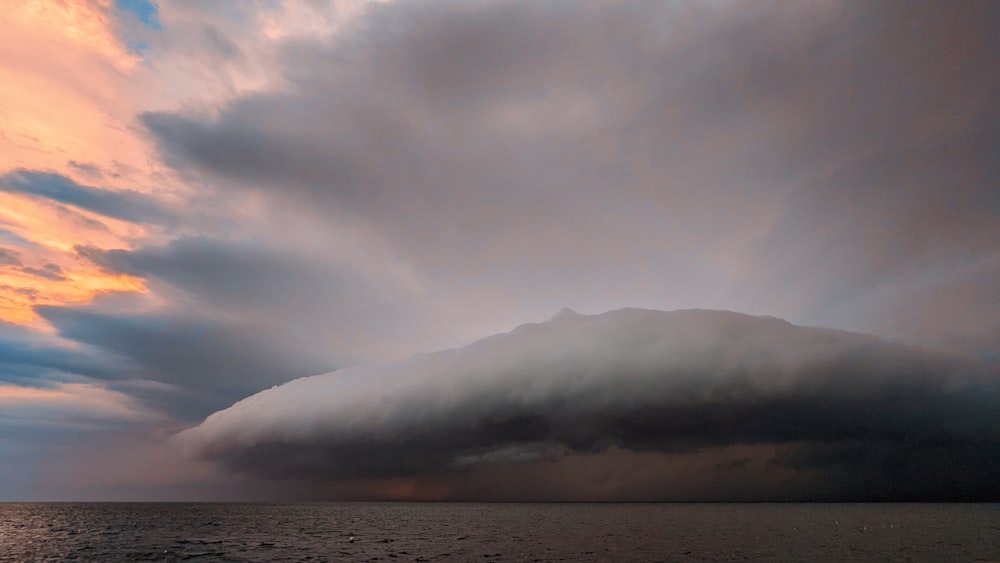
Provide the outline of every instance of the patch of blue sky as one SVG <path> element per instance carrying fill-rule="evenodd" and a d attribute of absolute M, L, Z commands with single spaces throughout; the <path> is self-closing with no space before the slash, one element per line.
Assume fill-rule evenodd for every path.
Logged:
<path fill-rule="evenodd" d="M 156 3 L 149 0 L 115 0 L 115 6 L 117 10 L 130 12 L 136 16 L 140 22 L 153 29 L 158 30 L 162 28 L 159 18 L 159 11 Z"/>

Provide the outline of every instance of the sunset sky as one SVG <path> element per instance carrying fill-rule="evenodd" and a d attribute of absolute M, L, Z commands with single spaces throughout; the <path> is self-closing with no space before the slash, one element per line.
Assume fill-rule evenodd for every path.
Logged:
<path fill-rule="evenodd" d="M 884 498 L 999 499 L 1000 467 L 1000 40 L 1000 6 L 996 2 L 452 0 L 7 0 L 0 12 L 0 500 L 341 498 L 679 500 Z"/>

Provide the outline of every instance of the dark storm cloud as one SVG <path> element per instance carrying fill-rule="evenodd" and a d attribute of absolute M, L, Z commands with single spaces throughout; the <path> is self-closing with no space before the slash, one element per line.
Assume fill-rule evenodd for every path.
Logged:
<path fill-rule="evenodd" d="M 152 197 L 136 191 L 112 191 L 80 185 L 61 174 L 23 169 L 20 169 L 0 175 L 0 190 L 12 193 L 18 193 L 35 196 L 70 205 L 102 215 L 131 222 L 161 224 L 173 221 L 173 214 L 167 210 L 163 203 Z"/>
<path fill-rule="evenodd" d="M 631 309 L 595 316 L 563 315 L 540 325 L 526 325 L 459 349 L 421 356 L 383 367 L 349 369 L 297 380 L 253 396 L 215 414 L 176 438 L 182 446 L 240 472 L 267 478 L 325 481 L 402 478 L 467 472 L 494 465 L 518 465 L 575 456 L 612 455 L 609 450 L 683 455 L 742 446 L 774 446 L 769 465 L 798 474 L 809 473 L 820 480 L 810 493 L 815 498 L 997 498 L 997 451 L 1000 378 L 983 368 L 855 333 L 797 327 L 781 320 L 714 311 L 665 312 Z M 779 488 L 762 496 L 782 498 Z M 918 460 L 924 465 L 910 468 L 907 460 Z M 503 484 L 517 498 L 516 485 Z"/>

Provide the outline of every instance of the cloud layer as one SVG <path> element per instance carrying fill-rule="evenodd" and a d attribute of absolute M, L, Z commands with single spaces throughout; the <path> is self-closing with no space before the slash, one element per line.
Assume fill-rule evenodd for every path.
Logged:
<path fill-rule="evenodd" d="M 941 409 L 926 417 L 992 433 L 972 416 L 996 395 L 971 379 L 970 365 L 1000 366 L 1000 216 L 998 147 L 1000 68 L 1000 10 L 985 1 L 913 4 L 835 0 L 821 3 L 621 2 L 598 0 L 246 0 L 239 2 L 67 0 L 58 3 L 12 0 L 0 14 L 0 85 L 0 133 L 0 380 L 10 396 L 63 397 L 63 391 L 113 413 L 117 403 L 151 417 L 108 416 L 94 432 L 46 423 L 56 402 L 24 401 L 0 450 L 0 498 L 66 490 L 58 484 L 90 482 L 53 476 L 47 485 L 25 486 L 33 467 L 66 457 L 95 475 L 133 448 L 107 429 L 118 423 L 151 457 L 135 466 L 159 465 L 162 436 L 264 388 L 340 367 L 382 362 L 390 367 L 354 369 L 361 382 L 347 390 L 394 401 L 444 434 L 403 434 L 414 452 L 405 464 L 375 457 L 363 468 L 310 460 L 294 440 L 219 455 L 240 471 L 257 465 L 238 457 L 263 457 L 256 474 L 308 476 L 295 495 L 612 498 L 728 497 L 749 494 L 739 479 L 756 483 L 758 497 L 970 492 L 989 451 L 967 436 L 935 449 L 920 416 L 904 416 L 904 402 Z M 912 395 L 877 404 L 877 389 L 859 399 L 802 366 L 791 390 L 721 369 L 718 394 L 761 393 L 750 403 L 680 402 L 665 416 L 653 398 L 684 397 L 685 379 L 665 357 L 667 379 L 629 377 L 618 387 L 601 374 L 590 388 L 565 375 L 573 407 L 516 370 L 563 362 L 523 345 L 524 365 L 500 358 L 528 390 L 503 402 L 461 377 L 428 376 L 435 358 L 388 365 L 418 352 L 451 348 L 547 315 L 565 305 L 589 314 L 624 307 L 722 309 L 777 316 L 797 324 L 859 331 L 962 357 L 967 365 L 909 349 L 872 348 L 864 361 L 871 381 L 895 377 L 897 363 L 921 375 L 942 368 L 983 400 L 918 377 L 899 386 Z M 578 372 L 641 352 L 581 335 Z M 435 402 L 451 394 L 494 409 L 486 420 Z M 927 473 L 875 486 L 903 458 Z M 358 461 L 373 438 L 358 433 L 337 454 Z M 683 427 L 688 416 L 703 425 L 661 443 L 645 435 Z M 412 376 L 428 403 L 421 407 L 395 388 Z M 805 362 L 789 350 L 749 362 Z M 244 411 L 247 428 L 282 429 L 291 422 L 259 422 Z M 921 439 L 899 441 L 886 436 L 910 425 Z M 888 418 L 855 430 L 871 407 Z M 940 454 L 971 460 L 967 476 L 949 462 Z M 507 389 L 486 371 L 482 384 L 502 395 Z M 286 465 L 266 458 L 274 448 L 288 448 Z M 541 332 L 554 350 L 576 343 Z M 620 414 L 602 411 L 596 396 L 606 397 Z M 452 415 L 471 426 L 460 432 L 448 425 Z"/>
<path fill-rule="evenodd" d="M 1000 237 L 996 191 L 990 182 L 1000 172 L 993 132 L 1000 120 L 994 103 L 1000 83 L 980 70 L 1000 64 L 995 36 L 996 11 L 975 3 L 932 7 L 845 2 L 794 6 L 649 2 L 624 7 L 601 2 L 435 2 L 371 5 L 357 24 L 336 35 L 281 40 L 272 53 L 284 84 L 234 98 L 213 111 L 153 111 L 139 117 L 166 161 L 185 177 L 211 185 L 234 197 L 266 201 L 272 210 L 339 224 L 361 224 L 417 269 L 428 285 L 500 287 L 524 311 L 572 306 L 590 313 L 624 306 L 723 308 L 897 336 L 974 354 L 988 351 L 996 343 L 995 310 L 987 288 L 1000 278 L 1000 257 L 988 242 Z M 968 302 L 949 306 L 945 296 L 961 283 Z M 906 318 L 915 303 L 933 311 L 932 318 Z M 957 343 L 950 326 L 965 320 L 966 342 Z"/>
<path fill-rule="evenodd" d="M 992 415 L 1000 408 L 1000 378 L 968 364 L 858 334 L 794 326 L 782 320 L 716 311 L 693 310 L 665 312 L 627 308 L 591 317 L 566 312 L 545 323 L 529 325 L 456 349 L 377 367 L 348 369 L 293 381 L 245 399 L 176 437 L 182 447 L 251 476 L 319 482 L 393 479 L 449 475 L 459 485 L 465 474 L 504 464 L 514 476 L 533 464 L 591 456 L 606 457 L 605 470 L 613 473 L 623 457 L 656 454 L 717 457 L 715 466 L 731 464 L 730 480 L 748 459 L 726 459 L 721 450 L 765 448 L 768 464 L 793 475 L 785 489 L 770 487 L 760 498 L 794 496 L 802 479 L 814 480 L 812 498 L 979 498 L 1000 494 L 996 484 L 1000 426 Z M 509 478 L 498 488 L 518 498 Z M 656 478 L 640 485 L 656 497 Z M 740 496 L 755 497 L 751 478 Z M 459 486 L 454 495 L 470 495 Z"/>

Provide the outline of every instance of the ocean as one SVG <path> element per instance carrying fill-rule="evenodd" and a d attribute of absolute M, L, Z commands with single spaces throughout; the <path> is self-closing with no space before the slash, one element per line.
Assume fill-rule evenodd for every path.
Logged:
<path fill-rule="evenodd" d="M 1000 561 L 1000 504 L 527 504 L 459 503 L 0 503 L 0 561 L 625 561 L 932 561 L 937 562 Z"/>

